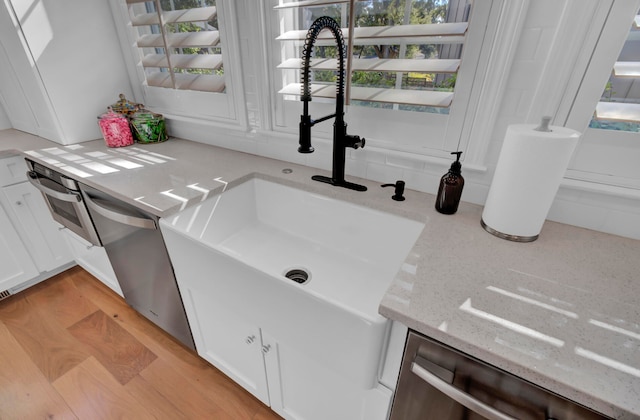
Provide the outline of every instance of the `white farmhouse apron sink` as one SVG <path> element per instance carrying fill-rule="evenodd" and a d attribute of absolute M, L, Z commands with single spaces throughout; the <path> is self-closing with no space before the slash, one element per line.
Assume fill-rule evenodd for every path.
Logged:
<path fill-rule="evenodd" d="M 191 323 L 196 322 L 206 329 L 207 320 L 195 313 L 194 306 L 207 304 L 203 300 L 205 295 L 215 296 L 218 305 L 233 311 L 229 315 L 257 325 L 259 329 L 320 366 L 324 366 L 362 391 L 377 387 L 379 368 L 390 321 L 378 314 L 378 304 L 424 227 L 422 223 L 263 179 L 255 176 L 246 181 L 160 222 Z M 300 283 L 285 277 L 292 269 L 299 278 L 301 272 L 308 273 L 308 281 Z M 206 339 L 192 326 L 197 347 L 207 346 Z M 198 289 L 183 290 L 185 282 L 198 285 Z"/>

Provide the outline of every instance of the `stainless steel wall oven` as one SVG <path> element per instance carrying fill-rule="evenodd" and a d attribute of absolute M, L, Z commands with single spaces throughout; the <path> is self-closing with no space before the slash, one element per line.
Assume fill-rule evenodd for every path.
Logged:
<path fill-rule="evenodd" d="M 28 167 L 27 178 L 32 185 L 41 191 L 54 219 L 61 224 L 89 242 L 98 246 L 102 245 L 87 208 L 83 200 L 78 183 L 74 180 L 50 168 L 28 159 L 25 159 Z"/>

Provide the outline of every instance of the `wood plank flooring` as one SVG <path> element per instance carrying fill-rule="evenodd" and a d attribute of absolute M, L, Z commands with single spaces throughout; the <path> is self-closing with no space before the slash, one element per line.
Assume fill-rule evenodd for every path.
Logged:
<path fill-rule="evenodd" d="M 208 363 L 133 310 L 122 299 L 80 267 L 74 267 L 33 287 L 0 302 L 0 419 L 199 419 L 272 420 L 281 419 L 275 413 Z"/>

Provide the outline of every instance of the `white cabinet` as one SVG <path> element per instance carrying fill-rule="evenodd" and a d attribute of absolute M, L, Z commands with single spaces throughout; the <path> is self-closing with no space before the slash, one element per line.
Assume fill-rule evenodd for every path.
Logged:
<path fill-rule="evenodd" d="M 223 296 L 213 296 L 200 288 L 187 286 L 185 295 L 183 290 L 183 298 L 190 314 L 190 324 L 198 349 L 198 353 L 250 392 L 265 404 L 269 405 L 269 397 L 262 350 L 263 345 L 260 328 L 229 307 Z"/>
<path fill-rule="evenodd" d="M 68 229 L 62 231 L 75 262 L 123 298 L 123 294 L 105 250 L 103 247 L 93 245 Z"/>
<path fill-rule="evenodd" d="M 27 167 L 22 155 L 0 159 L 0 231 L 2 235 L 0 246 L 0 264 L 0 292 L 38 277 L 46 278 L 71 265 L 73 260 L 121 296 L 122 292 L 104 248 L 98 246 L 94 246 L 54 221 L 41 192 L 28 182 L 26 176 Z"/>
<path fill-rule="evenodd" d="M 26 282 L 39 274 L 39 273 L 28 252 L 22 243 L 20 238 L 3 208 L 0 205 L 0 292 L 3 292 L 19 284 Z"/>
<path fill-rule="evenodd" d="M 294 331 L 283 332 L 282 327 L 268 322 L 269 303 L 259 308 L 255 301 L 271 302 L 273 297 L 264 292 L 240 286 L 244 276 L 261 276 L 258 271 L 238 263 L 235 269 L 231 269 L 209 249 L 180 241 L 185 238 L 163 230 L 198 354 L 246 389 L 284 418 L 300 420 L 382 420 L 387 418 L 393 391 L 379 383 L 366 388 L 336 367 L 340 361 L 323 357 L 322 343 L 312 352 L 307 345 L 313 333 L 298 323 Z M 291 318 L 303 318 L 309 314 L 290 313 Z M 325 343 L 327 349 L 336 343 Z"/>
<path fill-rule="evenodd" d="M 28 182 L 23 182 L 1 188 L 7 199 L 7 201 L 24 233 L 23 239 L 34 260 L 36 266 L 40 272 L 50 271 L 72 260 L 71 254 L 60 232 L 60 225 L 54 222 L 40 192 Z"/>
<path fill-rule="evenodd" d="M 2 235 L 0 242 L 0 292 L 33 280 L 38 281 L 48 277 L 69 266 L 72 261 L 69 249 L 59 231 L 59 226 L 53 219 L 39 191 L 26 181 L 26 165 L 21 155 L 0 159 L 0 231 Z"/>

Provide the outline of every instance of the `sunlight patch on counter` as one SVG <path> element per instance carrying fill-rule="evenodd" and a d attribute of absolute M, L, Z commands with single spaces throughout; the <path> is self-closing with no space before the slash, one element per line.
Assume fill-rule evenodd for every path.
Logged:
<path fill-rule="evenodd" d="M 527 336 L 547 343 L 557 347 L 564 347 L 564 341 L 554 337 L 547 335 L 536 330 L 497 316 L 472 307 L 471 302 L 471 298 L 469 298 L 458 308 L 461 310 L 477 317 L 500 325 L 506 328 Z"/>
<path fill-rule="evenodd" d="M 83 163 L 82 166 L 97 172 L 101 174 L 107 174 L 115 172 L 119 172 L 119 170 L 115 168 L 108 166 L 98 162 L 90 162 L 86 163 Z"/>
<path fill-rule="evenodd" d="M 108 162 L 126 169 L 132 169 L 139 168 L 143 167 L 143 165 L 123 159 L 119 158 L 114 158 L 116 159 L 109 159 Z"/>
<path fill-rule="evenodd" d="M 575 354 L 582 357 L 592 360 L 606 366 L 617 370 L 634 376 L 640 378 L 640 370 L 627 364 L 620 362 L 599 354 L 585 349 L 581 347 L 575 347 Z"/>
<path fill-rule="evenodd" d="M 182 204 L 179 210 L 183 210 L 186 206 L 189 200 L 187 198 L 177 195 L 172 192 L 174 190 L 166 190 L 168 191 L 163 191 L 159 194 L 169 197 L 178 201 L 182 202 Z"/>
<path fill-rule="evenodd" d="M 492 286 L 488 286 L 486 289 L 500 294 L 520 301 L 526 303 L 533 305 L 561 314 L 574 319 L 578 319 L 580 317 L 574 312 L 568 311 L 533 299 L 499 288 Z"/>
<path fill-rule="evenodd" d="M 93 176 L 93 175 L 78 168 L 72 166 L 64 165 L 59 165 L 59 168 L 64 170 L 77 176 L 83 178 L 87 178 Z"/>
<path fill-rule="evenodd" d="M 588 322 L 593 325 L 627 336 L 635 339 L 640 341 L 640 334 L 619 327 L 606 323 L 592 319 L 591 318 Z"/>

